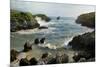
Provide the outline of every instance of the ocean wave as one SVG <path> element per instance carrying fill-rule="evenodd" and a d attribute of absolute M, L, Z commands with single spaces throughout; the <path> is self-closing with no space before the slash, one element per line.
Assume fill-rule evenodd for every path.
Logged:
<path fill-rule="evenodd" d="M 95 30 L 90 28 L 84 27 L 85 30 L 83 32 L 79 32 L 76 34 L 75 34 L 71 37 L 69 37 L 65 38 L 64 43 L 63 42 L 62 46 L 67 48 L 71 48 L 72 47 L 68 45 L 70 41 L 72 41 L 75 36 L 81 35 L 85 33 L 94 31 Z"/>
<path fill-rule="evenodd" d="M 63 45 L 67 47 L 69 42 L 72 41 L 73 37 L 69 37 L 71 38 L 66 38 L 63 44 Z"/>
<path fill-rule="evenodd" d="M 39 44 L 38 46 L 40 47 L 52 49 L 57 49 L 57 46 L 54 45 L 49 43 L 44 43 L 46 44 Z"/>
<path fill-rule="evenodd" d="M 53 30 L 57 29 L 55 28 L 51 27 L 47 29 L 41 29 L 41 30 L 37 28 L 35 29 L 22 30 L 16 32 L 14 33 L 23 34 L 30 34 L 41 33 L 50 34 L 51 33 L 55 33 Z"/>

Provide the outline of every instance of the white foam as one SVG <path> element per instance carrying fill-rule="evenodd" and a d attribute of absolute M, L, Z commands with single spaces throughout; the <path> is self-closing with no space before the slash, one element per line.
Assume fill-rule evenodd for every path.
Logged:
<path fill-rule="evenodd" d="M 57 46 L 54 45 L 49 43 L 44 43 L 46 44 L 39 44 L 38 46 L 51 49 L 57 49 Z"/>
<path fill-rule="evenodd" d="M 48 27 L 48 21 L 47 23 L 44 19 L 43 21 L 42 18 L 37 16 L 35 18 L 40 25 L 40 26 L 44 26 Z"/>
<path fill-rule="evenodd" d="M 85 33 L 94 31 L 95 30 L 87 27 L 85 27 L 81 26 L 84 28 L 83 32 L 78 33 L 69 38 L 66 38 L 63 44 L 63 46 L 69 48 L 71 46 L 68 46 L 69 42 L 72 41 L 72 40 L 75 36 L 84 34 Z"/>
<path fill-rule="evenodd" d="M 47 34 L 50 33 L 54 33 L 53 30 L 57 29 L 53 27 L 49 27 L 49 25 L 55 24 L 52 22 L 47 22 L 41 19 L 41 17 L 37 17 L 35 18 L 40 25 L 40 26 L 44 26 L 49 28 L 47 29 L 37 29 L 39 28 L 25 30 L 21 30 L 16 32 L 16 33 L 21 34 L 28 34 L 39 33 L 43 33 Z"/>
<path fill-rule="evenodd" d="M 68 46 L 68 44 L 71 40 L 72 42 L 73 37 L 69 38 L 66 38 L 63 45 L 66 46 Z"/>
<path fill-rule="evenodd" d="M 49 34 L 52 33 L 56 33 L 52 31 L 56 29 L 57 28 L 51 28 L 51 27 L 47 29 L 41 29 L 41 30 L 37 28 L 35 29 L 22 30 L 16 32 L 16 33 L 21 34 L 28 34 L 41 33 Z"/>

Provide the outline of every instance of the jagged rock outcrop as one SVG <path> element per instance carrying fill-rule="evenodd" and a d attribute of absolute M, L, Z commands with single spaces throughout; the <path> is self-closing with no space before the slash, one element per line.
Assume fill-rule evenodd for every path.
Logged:
<path fill-rule="evenodd" d="M 91 28 L 95 28 L 95 12 L 89 12 L 91 13 L 82 14 L 79 16 L 78 17 L 76 20 L 76 23 L 78 23 L 82 25 L 82 26 L 86 26 Z"/>
<path fill-rule="evenodd" d="M 39 25 L 35 19 L 34 19 L 32 14 L 28 12 L 22 12 L 14 10 L 10 10 L 12 11 L 9 13 L 11 13 L 10 16 L 11 17 L 10 20 L 11 28 L 11 32 L 13 32 L 24 29 L 24 30 L 27 29 L 33 29 L 39 27 Z"/>
<path fill-rule="evenodd" d="M 24 45 L 24 49 L 23 52 L 26 52 L 32 50 L 32 44 L 28 42 L 27 41 Z"/>
<path fill-rule="evenodd" d="M 28 12 L 24 12 L 13 10 L 11 10 L 10 15 L 10 22 L 11 30 L 10 28 L 11 32 L 15 32 L 21 30 L 32 29 L 40 27 L 40 25 L 35 18 L 37 16 L 41 18 L 41 19 L 46 21 L 46 22 L 50 21 L 50 18 L 43 14 L 39 14 L 33 15 L 32 14 Z"/>
<path fill-rule="evenodd" d="M 69 42 L 69 45 L 72 46 L 72 49 L 74 49 L 74 50 L 84 51 L 84 52 L 87 52 L 85 53 L 82 56 L 84 55 L 84 56 L 87 56 L 87 54 L 89 54 L 89 57 L 88 58 L 94 58 L 95 57 L 95 32 L 91 32 L 91 33 L 86 33 L 82 35 L 79 35 L 73 38 L 73 40 L 71 42 Z M 86 54 L 86 53 L 88 53 Z"/>
<path fill-rule="evenodd" d="M 38 62 L 36 58 L 34 58 L 34 57 L 30 59 L 30 65 L 37 65 Z"/>
<path fill-rule="evenodd" d="M 22 58 L 19 63 L 20 66 L 26 66 L 30 65 L 30 63 L 26 58 Z"/>
<path fill-rule="evenodd" d="M 60 54 L 62 55 L 58 54 L 56 56 L 51 54 L 51 55 L 47 53 L 44 53 L 42 56 L 40 62 L 39 60 L 40 63 L 38 64 L 54 64 L 67 63 L 69 62 L 69 59 L 67 58 L 69 58 L 67 54 Z"/>

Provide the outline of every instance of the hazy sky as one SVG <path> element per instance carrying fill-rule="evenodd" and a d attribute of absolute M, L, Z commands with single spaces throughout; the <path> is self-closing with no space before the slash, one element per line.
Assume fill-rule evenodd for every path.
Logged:
<path fill-rule="evenodd" d="M 10 4 L 11 8 L 11 9 L 23 11 L 27 12 L 31 12 L 33 14 L 39 14 L 37 13 L 41 14 L 39 13 L 45 14 L 49 16 L 57 16 L 72 17 L 76 17 L 81 14 L 84 13 L 91 12 L 95 11 L 95 6 L 93 5 L 81 5 L 69 4 L 55 3 L 47 3 L 41 2 L 27 1 L 28 2 L 24 1 L 16 0 L 11 0 L 11 6 Z"/>

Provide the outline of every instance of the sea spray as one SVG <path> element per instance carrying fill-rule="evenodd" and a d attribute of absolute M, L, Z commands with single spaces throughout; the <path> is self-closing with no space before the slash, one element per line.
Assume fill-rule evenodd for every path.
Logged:
<path fill-rule="evenodd" d="M 40 25 L 41 26 L 39 27 L 44 26 L 48 27 L 48 21 L 47 23 L 44 19 L 43 21 L 42 18 L 37 16 L 35 18 Z"/>
<path fill-rule="evenodd" d="M 68 45 L 71 40 L 72 42 L 73 37 L 65 39 L 63 46 L 64 44 L 64 48 L 67 48 L 68 49 L 72 47 Z"/>

